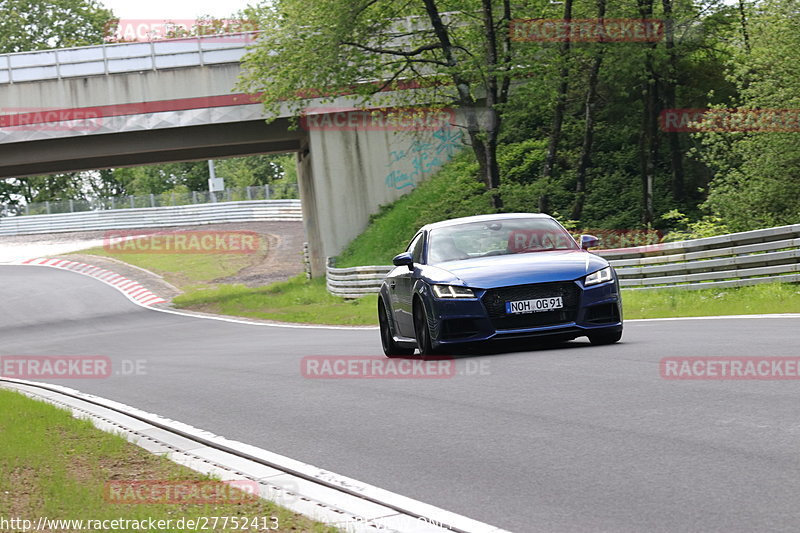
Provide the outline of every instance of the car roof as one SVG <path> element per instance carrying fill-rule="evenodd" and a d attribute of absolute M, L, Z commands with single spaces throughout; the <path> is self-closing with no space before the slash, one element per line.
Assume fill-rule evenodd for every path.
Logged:
<path fill-rule="evenodd" d="M 540 213 L 502 213 L 500 214 L 494 214 L 470 216 L 457 218 L 429 224 L 422 227 L 419 231 L 427 231 L 444 227 L 476 222 L 486 222 L 511 219 L 534 218 L 553 219 L 548 215 Z"/>

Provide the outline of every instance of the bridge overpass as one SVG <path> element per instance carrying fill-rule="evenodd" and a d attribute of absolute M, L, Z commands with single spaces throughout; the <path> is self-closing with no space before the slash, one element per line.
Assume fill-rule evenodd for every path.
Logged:
<path fill-rule="evenodd" d="M 438 129 L 393 131 L 389 128 L 350 127 L 339 120 L 342 113 L 332 113 L 334 120 L 309 121 L 321 127 L 291 128 L 292 114 L 284 107 L 275 121 L 267 124 L 260 104 L 250 95 L 234 92 L 242 57 L 256 36 L 252 33 L 146 42 L 126 43 L 0 55 L 0 178 L 41 174 L 279 152 L 297 152 L 299 185 L 314 275 L 324 275 L 326 256 L 335 255 L 366 227 L 370 214 L 411 189 L 443 165 L 461 146 L 461 129 L 450 124 Z M 327 109 L 350 109 L 354 103 L 344 96 L 332 104 L 312 106 L 325 115 Z"/>

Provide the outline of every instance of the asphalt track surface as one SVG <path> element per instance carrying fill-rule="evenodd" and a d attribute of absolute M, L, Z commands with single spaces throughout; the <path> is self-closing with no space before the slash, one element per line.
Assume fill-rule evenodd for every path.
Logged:
<path fill-rule="evenodd" d="M 798 356 L 798 318 L 650 321 L 628 323 L 621 344 L 595 348 L 582 339 L 550 347 L 471 356 L 457 360 L 460 374 L 448 379 L 307 379 L 301 374 L 301 358 L 310 355 L 380 355 L 380 342 L 376 330 L 296 329 L 231 323 L 167 314 L 138 307 L 112 288 L 80 274 L 39 267 L 0 266 L 0 355 L 106 355 L 119 370 L 123 360 L 145 360 L 146 375 L 52 382 L 121 402 L 278 453 L 513 531 L 800 531 L 800 381 L 673 381 L 660 378 L 659 360 L 672 356 Z"/>

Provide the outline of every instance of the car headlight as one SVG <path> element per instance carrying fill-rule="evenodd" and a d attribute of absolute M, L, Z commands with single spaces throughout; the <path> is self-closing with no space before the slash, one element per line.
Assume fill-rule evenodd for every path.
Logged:
<path fill-rule="evenodd" d="M 449 285 L 433 285 L 432 288 L 434 295 L 438 298 L 474 298 L 474 294 L 472 290 L 466 287 Z"/>
<path fill-rule="evenodd" d="M 613 277 L 611 267 L 609 266 L 586 276 L 583 284 L 587 286 L 594 285 L 610 281 Z"/>

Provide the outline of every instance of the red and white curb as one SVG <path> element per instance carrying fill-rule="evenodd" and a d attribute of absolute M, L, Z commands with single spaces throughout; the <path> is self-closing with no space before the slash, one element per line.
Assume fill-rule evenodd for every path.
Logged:
<path fill-rule="evenodd" d="M 24 261 L 23 264 L 49 267 L 67 270 L 95 278 L 115 288 L 137 304 L 147 307 L 168 302 L 136 282 L 111 271 L 83 263 L 61 259 L 37 258 Z"/>

